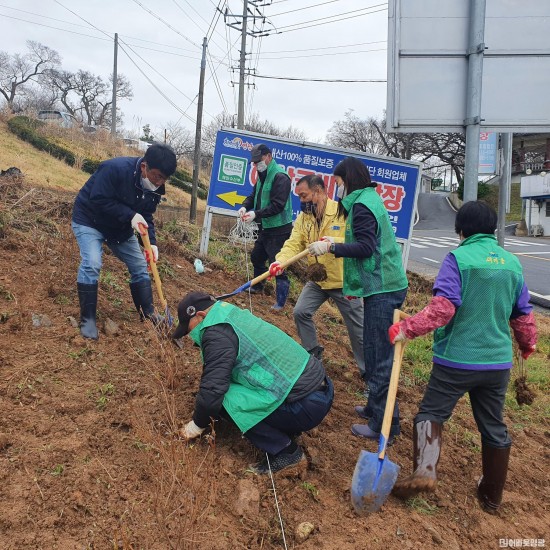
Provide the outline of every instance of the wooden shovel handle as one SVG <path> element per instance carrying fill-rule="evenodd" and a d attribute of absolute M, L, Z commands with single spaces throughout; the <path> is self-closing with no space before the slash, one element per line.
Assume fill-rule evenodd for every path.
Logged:
<path fill-rule="evenodd" d="M 167 307 L 167 302 L 163 294 L 161 282 L 157 267 L 155 262 L 151 245 L 147 229 L 144 234 L 141 234 L 142 241 L 144 245 L 144 249 L 148 252 L 149 264 L 161 304 L 165 310 Z"/>
<path fill-rule="evenodd" d="M 402 360 L 406 341 L 402 340 L 395 343 L 394 356 L 386 403 L 381 432 L 387 442 L 389 437 L 398 386 Z M 410 316 L 409 315 L 395 308 L 393 319 L 394 324 Z M 386 444 L 379 454 L 378 458 L 383 459 L 386 452 Z"/>
<path fill-rule="evenodd" d="M 281 269 L 284 269 L 309 254 L 309 250 L 306 248 L 305 250 L 299 253 L 285 261 L 280 264 Z M 270 275 L 269 271 L 268 271 L 254 278 L 250 282 L 250 287 L 251 287 L 264 280 L 268 278 Z"/>

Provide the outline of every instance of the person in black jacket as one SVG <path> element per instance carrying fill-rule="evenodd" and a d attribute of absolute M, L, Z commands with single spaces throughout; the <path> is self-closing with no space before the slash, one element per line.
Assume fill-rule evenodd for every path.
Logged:
<path fill-rule="evenodd" d="M 292 229 L 292 213 L 291 180 L 282 167 L 278 165 L 272 156 L 272 151 L 264 144 L 258 144 L 251 149 L 251 162 L 255 165 L 258 175 L 258 180 L 252 192 L 244 201 L 238 213 L 242 220 L 246 222 L 256 221 L 259 228 L 258 236 L 251 253 L 251 260 L 255 278 L 266 271 L 266 260 L 271 264 L 275 261 L 275 256 L 281 249 L 284 243 L 290 236 Z M 286 273 L 282 273 L 276 276 L 276 303 L 272 307 L 275 311 L 284 308 L 289 291 L 290 283 Z M 251 293 L 261 293 L 263 289 L 263 282 L 250 288 Z"/>
<path fill-rule="evenodd" d="M 266 458 L 249 468 L 256 474 L 285 470 L 287 474 L 298 473 L 308 467 L 303 450 L 295 441 L 296 436 L 319 425 L 331 408 L 334 395 L 333 386 L 320 361 L 281 330 L 244 310 L 202 292 L 190 292 L 178 305 L 179 324 L 172 337 L 178 339 L 187 334 L 202 350 L 203 370 L 192 419 L 180 432 L 187 441 L 197 437 L 222 413 L 233 421 L 253 445 L 266 452 Z"/>
<path fill-rule="evenodd" d="M 131 295 L 142 320 L 147 317 L 157 324 L 163 320 L 154 313 L 151 283 L 147 268 L 147 261 L 142 254 L 134 230 L 141 234 L 148 232 L 154 257 L 150 261 L 158 261 L 153 215 L 165 191 L 165 181 L 176 171 L 176 157 L 171 148 L 163 144 L 153 144 L 147 150 L 144 156 L 139 158 L 127 157 L 114 158 L 101 163 L 97 170 L 88 180 L 77 195 L 73 208 L 72 227 L 80 250 L 81 260 L 77 277 L 77 284 L 80 306 L 80 330 L 83 338 L 98 339 L 96 319 L 98 283 L 102 262 L 102 244 L 106 243 L 117 258 L 123 261 L 129 269 Z"/>

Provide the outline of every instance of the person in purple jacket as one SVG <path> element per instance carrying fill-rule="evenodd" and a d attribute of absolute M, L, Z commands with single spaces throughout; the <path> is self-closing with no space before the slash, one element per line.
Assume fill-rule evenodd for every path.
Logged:
<path fill-rule="evenodd" d="M 144 235 L 147 230 L 152 247 L 153 255 L 152 261 L 158 261 L 153 215 L 165 191 L 165 181 L 176 171 L 176 155 L 168 145 L 155 143 L 148 148 L 143 157 L 119 157 L 102 162 L 77 195 L 73 209 L 72 226 L 80 251 L 81 259 L 77 277 L 77 284 L 80 306 L 80 330 L 83 338 L 98 339 L 96 319 L 98 283 L 102 262 L 102 247 L 105 242 L 116 257 L 125 263 L 130 274 L 130 290 L 136 308 L 142 320 L 147 318 L 158 324 L 163 321 L 154 311 L 151 283 L 147 268 L 147 263 L 142 253 L 134 231 Z"/>
<path fill-rule="evenodd" d="M 418 337 L 434 330 L 433 367 L 426 391 L 414 421 L 413 450 L 413 474 L 395 484 L 392 493 L 401 498 L 409 498 L 420 492 L 434 492 L 437 482 L 437 467 L 441 448 L 442 426 L 450 417 L 458 400 L 467 392 L 470 398 L 473 415 L 481 435 L 482 447 L 482 476 L 478 482 L 477 493 L 482 508 L 494 514 L 500 505 L 507 474 L 511 440 L 502 414 L 513 358 L 510 326 L 524 360 L 535 350 L 537 334 L 528 291 L 523 278 L 521 265 L 516 257 L 499 246 L 494 236 L 498 214 L 482 200 L 464 203 L 457 214 L 454 228 L 460 239 L 460 245 L 445 257 L 435 281 L 431 303 L 419 313 L 391 326 L 389 332 L 391 342 Z"/>

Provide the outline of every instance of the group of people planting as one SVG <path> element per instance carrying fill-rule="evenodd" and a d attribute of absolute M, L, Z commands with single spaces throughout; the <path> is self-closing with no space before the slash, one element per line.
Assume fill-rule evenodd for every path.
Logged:
<path fill-rule="evenodd" d="M 499 246 L 494 236 L 498 219 L 494 210 L 482 201 L 466 202 L 456 215 L 455 229 L 461 244 L 447 255 L 435 281 L 431 303 L 420 312 L 394 325 L 393 314 L 405 301 L 408 285 L 400 250 L 387 212 L 363 161 L 347 156 L 333 169 L 338 188 L 335 199 L 328 198 L 323 179 L 312 174 L 297 181 L 293 192 L 300 198 L 301 212 L 292 226 L 291 181 L 265 144 L 257 144 L 250 154 L 259 179 L 238 213 L 243 222 L 257 222 L 260 230 L 251 256 L 255 277 L 268 270 L 276 282 L 276 311 L 285 307 L 290 285 L 282 265 L 295 255 L 308 249 L 308 279 L 293 310 L 301 345 L 278 328 L 247 311 L 199 290 L 188 293 L 178 305 L 178 325 L 172 336 L 177 339 L 187 336 L 202 350 L 203 369 L 192 418 L 180 431 L 186 441 L 199 437 L 218 417 L 232 420 L 248 440 L 265 454 L 264 459 L 250 467 L 255 474 L 283 471 L 288 474 L 307 469 L 307 458 L 295 437 L 319 425 L 333 406 L 334 386 L 323 365 L 323 348 L 318 339 L 312 316 L 326 300 L 333 299 L 347 327 L 353 354 L 365 386 L 367 405 L 355 407 L 355 413 L 366 422 L 352 425 L 354 435 L 374 441 L 380 437 L 396 341 L 414 338 L 434 331 L 433 369 L 414 424 L 412 475 L 396 482 L 393 493 L 403 498 L 435 490 L 443 427 L 461 396 L 468 392 L 482 442 L 482 476 L 476 489 L 483 508 L 493 513 L 500 505 L 507 472 L 511 441 L 502 415 L 513 356 L 510 326 L 523 358 L 534 352 L 537 337 L 533 313 L 519 260 Z M 126 264 L 131 276 L 130 289 L 138 312 L 156 325 L 164 321 L 154 310 L 147 261 L 156 262 L 158 257 L 152 216 L 165 190 L 164 183 L 176 168 L 176 157 L 167 145 L 153 144 L 142 158 L 118 158 L 104 162 L 81 190 L 74 204 L 73 227 L 82 257 L 77 279 L 81 311 L 81 334 L 96 340 L 97 289 L 103 241 Z M 153 257 L 144 258 L 133 230 L 149 233 Z M 397 401 L 392 416 L 389 445 L 401 431 Z M 250 287 L 250 293 L 262 293 L 262 284 Z"/>

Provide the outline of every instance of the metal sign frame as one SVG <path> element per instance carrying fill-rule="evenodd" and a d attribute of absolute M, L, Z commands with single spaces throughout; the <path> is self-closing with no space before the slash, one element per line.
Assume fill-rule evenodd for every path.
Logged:
<path fill-rule="evenodd" d="M 468 125 L 467 100 L 471 94 L 481 94 L 481 110 L 479 123 L 484 131 L 507 132 L 550 132 L 550 95 L 548 91 L 548 76 L 550 72 L 550 50 L 547 30 L 550 25 L 550 2 L 535 0 L 486 0 L 486 12 L 484 22 L 484 39 L 474 48 L 468 43 L 469 19 L 476 0 L 389 0 L 387 116 L 387 129 L 391 132 L 460 132 Z M 468 57 L 482 55 L 482 84 L 479 89 L 468 91 Z"/>

